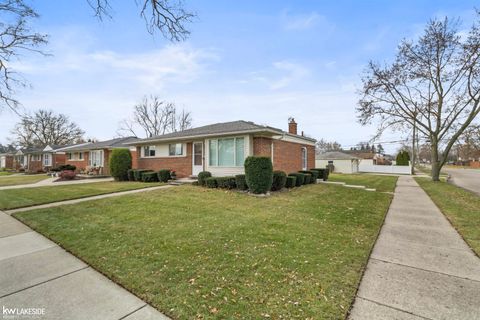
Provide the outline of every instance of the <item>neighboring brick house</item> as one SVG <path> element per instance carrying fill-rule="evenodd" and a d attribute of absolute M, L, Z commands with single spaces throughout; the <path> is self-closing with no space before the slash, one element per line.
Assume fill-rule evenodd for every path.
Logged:
<path fill-rule="evenodd" d="M 315 164 L 315 140 L 301 135 L 297 135 L 297 124 L 291 119 L 288 132 L 272 127 L 260 125 L 243 120 L 209 125 L 135 141 L 136 142 L 126 144 L 137 147 L 137 156 L 138 168 L 155 170 L 166 169 L 175 170 L 178 177 L 196 176 L 200 171 L 209 171 L 215 176 L 223 176 L 239 174 L 244 172 L 244 161 L 247 156 L 254 155 L 271 157 L 274 170 L 281 170 L 288 173 L 313 168 Z"/>
<path fill-rule="evenodd" d="M 4 154 L 0 154 L 0 169 L 13 169 L 14 167 L 14 153 L 2 153 Z"/>
<path fill-rule="evenodd" d="M 102 175 L 110 175 L 109 164 L 110 157 L 112 149 L 121 148 L 129 148 L 132 155 L 132 166 L 136 168 L 136 148 L 127 146 L 123 143 L 136 141 L 137 137 L 125 137 L 123 138 L 119 138 L 103 141 L 85 143 L 67 147 L 62 149 L 66 154 L 66 164 L 76 165 L 78 172 L 96 172 Z"/>
<path fill-rule="evenodd" d="M 50 145 L 45 146 L 47 147 L 41 148 L 21 149 L 15 154 L 14 161 L 14 166 L 16 170 L 24 169 L 25 171 L 34 173 L 39 172 L 46 172 L 53 168 L 55 168 L 65 163 L 65 152 L 61 151 L 60 149 L 66 146 Z"/>

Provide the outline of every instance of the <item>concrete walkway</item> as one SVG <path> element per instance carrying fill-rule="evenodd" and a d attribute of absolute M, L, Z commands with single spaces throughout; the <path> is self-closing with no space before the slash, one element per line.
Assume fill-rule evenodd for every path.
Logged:
<path fill-rule="evenodd" d="M 15 189 L 33 188 L 37 187 L 54 186 L 60 186 L 78 184 L 105 182 L 114 181 L 114 179 L 110 177 L 106 178 L 95 178 L 75 180 L 70 181 L 54 182 L 59 178 L 55 177 L 52 177 L 45 179 L 35 183 L 18 185 L 4 186 L 0 187 L 0 190 Z"/>
<path fill-rule="evenodd" d="M 35 232 L 15 219 L 0 211 L 0 304 L 3 314 L 2 319 L 39 319 L 60 320 L 89 319 L 96 320 L 121 319 L 132 320 L 143 319 L 147 320 L 169 319 L 146 303 L 108 279 L 46 238 Z M 6 316 L 5 311 L 6 307 L 11 310 L 18 308 L 17 313 L 22 308 L 38 308 L 42 315 L 30 316 Z"/>
<path fill-rule="evenodd" d="M 176 186 L 170 185 L 162 185 L 160 186 L 143 188 L 141 189 L 137 189 L 118 192 L 82 198 L 77 199 L 67 200 L 50 203 L 39 205 L 21 208 L 16 209 L 6 210 L 4 212 L 10 215 L 17 212 L 29 211 L 31 210 L 47 208 L 55 207 L 65 205 L 74 204 L 82 202 L 103 199 L 107 198 L 139 193 L 175 187 Z"/>
<path fill-rule="evenodd" d="M 480 319 L 480 259 L 476 256 L 427 195 L 411 177 L 401 176 L 398 181 L 393 200 L 384 225 L 371 255 L 352 310 L 349 319 L 366 319 L 370 320 L 381 319 Z"/>

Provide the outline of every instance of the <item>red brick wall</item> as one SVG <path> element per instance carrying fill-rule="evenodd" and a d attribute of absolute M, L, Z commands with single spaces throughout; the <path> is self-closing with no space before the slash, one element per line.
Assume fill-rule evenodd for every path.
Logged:
<path fill-rule="evenodd" d="M 302 170 L 302 160 L 301 151 L 302 147 L 307 147 L 307 169 L 315 168 L 315 147 L 310 145 L 303 144 L 278 140 L 269 139 L 271 138 L 255 137 L 253 140 L 253 147 L 254 155 L 271 156 L 271 145 L 273 140 L 273 147 L 274 152 L 273 157 L 273 164 L 274 170 L 281 170 L 287 173 L 295 172 L 301 170 Z"/>
<path fill-rule="evenodd" d="M 41 159 L 37 161 L 37 160 L 34 161 L 32 155 L 28 155 L 28 171 L 36 173 L 34 172 L 42 171 L 43 169 L 42 157 L 39 158 Z"/>
<path fill-rule="evenodd" d="M 134 151 L 130 150 L 131 155 L 132 159 L 132 169 L 137 169 L 138 167 L 137 151 Z"/>
<path fill-rule="evenodd" d="M 178 178 L 187 177 L 192 175 L 192 143 L 187 143 L 187 152 L 186 157 L 172 157 L 150 158 L 144 158 L 140 157 L 141 153 L 141 147 L 137 147 L 136 158 L 137 163 L 136 164 L 138 169 L 150 169 L 156 171 L 162 169 L 166 169 L 175 170 Z"/>
<path fill-rule="evenodd" d="M 61 165 L 67 164 L 66 163 L 66 154 L 53 154 L 52 157 L 52 164 L 53 168 L 55 168 Z"/>
<path fill-rule="evenodd" d="M 14 157 L 11 155 L 6 155 L 5 158 L 5 168 L 8 169 L 13 169 L 14 167 L 14 160 L 13 162 Z"/>
<path fill-rule="evenodd" d="M 83 152 L 83 160 L 66 160 L 66 164 L 74 165 L 76 168 L 76 172 L 79 172 L 86 169 L 88 165 L 89 154 L 88 150 L 87 152 Z"/>

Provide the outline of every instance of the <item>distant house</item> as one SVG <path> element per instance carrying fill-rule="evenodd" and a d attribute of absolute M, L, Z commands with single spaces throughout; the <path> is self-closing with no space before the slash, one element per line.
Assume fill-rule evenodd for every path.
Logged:
<path fill-rule="evenodd" d="M 112 149 L 121 148 L 129 148 L 132 155 L 133 162 L 132 166 L 136 167 L 136 147 L 127 146 L 125 143 L 132 142 L 139 140 L 135 137 L 125 137 L 123 138 L 118 138 L 104 141 L 83 143 L 81 144 L 66 147 L 60 150 L 66 153 L 66 157 L 65 164 L 70 164 L 76 166 L 78 172 L 91 172 L 93 171 L 99 174 L 106 175 L 110 175 L 109 164 L 110 157 Z"/>
<path fill-rule="evenodd" d="M 65 163 L 65 152 L 61 151 L 60 149 L 66 146 L 52 145 L 48 145 L 43 148 L 36 148 L 22 149 L 18 151 L 15 155 L 14 165 L 16 169 L 23 169 L 28 172 L 45 172 L 49 170 Z"/>
<path fill-rule="evenodd" d="M 329 165 L 334 165 L 334 172 L 351 174 L 352 173 L 356 173 L 359 171 L 359 167 L 360 159 L 352 155 L 343 152 L 335 151 L 327 152 L 316 155 L 315 159 L 316 168 L 323 168 Z"/>
<path fill-rule="evenodd" d="M 315 167 L 315 144 L 316 140 L 297 134 L 297 124 L 292 118 L 288 124 L 288 132 L 279 129 L 242 120 L 213 124 L 135 141 L 127 144 L 137 148 L 137 168 L 155 170 L 166 169 L 175 170 L 178 177 L 196 176 L 200 171 L 209 171 L 215 176 L 227 176 L 244 173 L 244 162 L 247 157 L 253 155 L 271 157 L 274 170 L 281 170 L 288 173 Z"/>
<path fill-rule="evenodd" d="M 13 169 L 14 167 L 14 153 L 4 153 L 0 154 L 0 169 Z"/>

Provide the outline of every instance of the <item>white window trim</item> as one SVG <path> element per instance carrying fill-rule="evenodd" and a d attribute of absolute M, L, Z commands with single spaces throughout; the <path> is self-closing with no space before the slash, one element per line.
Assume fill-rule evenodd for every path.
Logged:
<path fill-rule="evenodd" d="M 184 156 L 184 144 L 182 143 L 169 143 L 168 146 L 168 157 L 179 157 Z M 176 151 L 176 146 L 180 144 L 181 146 L 181 154 L 177 154 L 171 155 L 170 152 L 170 147 L 171 145 L 175 145 L 175 153 Z"/>
<path fill-rule="evenodd" d="M 91 167 L 104 167 L 104 154 L 103 150 L 91 150 L 89 154 L 89 160 L 88 165 Z M 95 153 L 99 155 L 99 163 L 95 165 L 93 163 L 93 159 L 92 154 L 94 154 Z"/>
<path fill-rule="evenodd" d="M 147 146 L 142 146 L 142 157 L 145 158 L 153 158 L 157 157 L 156 154 L 156 146 L 154 145 L 145 145 Z M 148 153 L 150 154 L 146 155 L 145 152 L 145 148 L 148 147 L 149 149 Z M 151 156 L 150 153 L 151 150 L 153 150 L 155 151 L 155 155 Z"/>
<path fill-rule="evenodd" d="M 302 170 L 308 170 L 308 152 L 306 147 L 302 147 L 301 155 L 302 159 Z M 305 159 L 303 159 L 303 155 L 305 152 Z"/>
<path fill-rule="evenodd" d="M 245 140 L 246 140 L 244 136 L 240 136 L 236 137 L 229 137 L 221 138 L 209 139 L 208 144 L 208 155 L 209 157 L 208 162 L 208 166 L 214 168 L 239 168 L 243 167 L 243 164 L 238 166 L 237 164 L 236 166 L 236 143 L 237 139 L 243 139 L 244 143 L 243 150 L 244 148 L 244 159 L 243 159 L 245 162 L 245 153 L 246 155 L 245 148 L 246 143 Z M 234 140 L 234 159 L 235 165 L 231 166 L 223 166 L 219 165 L 218 157 L 219 145 L 218 141 L 221 140 L 231 139 L 233 138 Z M 216 165 L 211 165 L 210 162 L 210 157 L 212 156 L 210 153 L 210 142 L 212 141 L 216 141 L 216 147 L 215 151 Z"/>
<path fill-rule="evenodd" d="M 43 166 L 52 166 L 52 155 L 50 154 L 44 154 L 43 157 Z"/>

